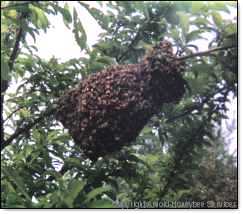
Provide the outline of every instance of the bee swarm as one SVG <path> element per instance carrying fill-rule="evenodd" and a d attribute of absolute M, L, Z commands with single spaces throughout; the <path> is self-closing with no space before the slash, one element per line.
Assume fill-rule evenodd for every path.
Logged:
<path fill-rule="evenodd" d="M 70 133 L 76 143 L 79 144 L 84 153 L 92 160 L 96 160 L 97 158 L 118 150 L 123 146 L 128 144 L 134 141 L 148 121 L 154 114 L 158 113 L 163 103 L 178 102 L 182 97 L 185 92 L 185 81 L 180 73 L 184 71 L 184 64 L 176 59 L 172 51 L 172 47 L 170 43 L 166 41 L 161 41 L 139 64 L 133 64 L 112 66 L 100 72 L 90 75 L 85 79 L 81 81 L 77 87 L 70 90 L 59 99 L 58 108 L 56 113 L 56 117 Z"/>

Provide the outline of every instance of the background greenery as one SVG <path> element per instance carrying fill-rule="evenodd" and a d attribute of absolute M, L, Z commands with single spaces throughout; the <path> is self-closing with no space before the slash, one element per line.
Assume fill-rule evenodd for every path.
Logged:
<path fill-rule="evenodd" d="M 112 64 L 120 64 L 135 63 L 144 56 L 145 52 L 164 37 L 172 40 L 179 55 L 186 55 L 198 51 L 198 44 L 204 39 L 211 38 L 208 42 L 209 48 L 237 45 L 237 19 L 225 20 L 224 15 L 236 10 L 236 2 L 129 2 L 123 1 L 100 3 L 101 10 L 90 6 L 84 2 L 77 2 L 93 16 L 104 31 L 99 40 L 93 47 L 88 47 L 86 34 L 82 22 L 78 17 L 78 8 L 70 8 L 68 3 L 50 1 L 1 1 L 1 108 L 1 135 L 1 207 L 6 208 L 87 208 L 134 207 L 137 202 L 146 202 L 148 207 L 150 202 L 165 201 L 216 201 L 229 202 L 236 206 L 237 200 L 237 160 L 235 155 L 231 155 L 226 148 L 227 141 L 223 136 L 222 119 L 226 118 L 226 104 L 232 95 L 237 98 L 237 48 L 215 52 L 210 55 L 187 59 L 187 70 L 184 77 L 188 83 L 187 93 L 179 104 L 169 104 L 162 106 L 160 113 L 151 119 L 132 146 L 124 147 L 121 151 L 93 162 L 83 157 L 78 146 L 74 144 L 66 130 L 54 119 L 55 105 L 57 98 L 87 75 L 97 72 Z M 42 31 L 47 33 L 50 25 L 48 18 L 49 14 L 56 15 L 61 14 L 64 24 L 72 31 L 78 46 L 85 53 L 85 57 L 61 62 L 54 58 L 47 60 L 38 57 L 35 45 L 29 45 L 25 37 L 29 35 L 35 40 L 37 35 Z M 16 91 L 8 90 L 10 84 L 19 83 Z"/>

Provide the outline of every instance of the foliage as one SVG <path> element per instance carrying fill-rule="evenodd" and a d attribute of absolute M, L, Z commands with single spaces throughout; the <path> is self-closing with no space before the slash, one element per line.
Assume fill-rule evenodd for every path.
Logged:
<path fill-rule="evenodd" d="M 237 207 L 237 165 L 235 156 L 229 154 L 225 147 L 225 142 L 221 134 L 220 125 L 227 112 L 226 104 L 229 100 L 230 94 L 237 98 L 237 48 L 229 48 L 206 55 L 187 59 L 187 72 L 183 75 L 188 84 L 187 93 L 179 104 L 169 104 L 161 107 L 161 112 L 152 118 L 131 147 L 124 147 L 121 151 L 97 160 L 93 162 L 83 157 L 82 152 L 73 142 L 69 135 L 53 117 L 56 99 L 68 89 L 75 86 L 79 80 L 112 64 L 136 63 L 152 45 L 167 37 L 175 46 L 178 56 L 185 56 L 200 50 L 199 44 L 206 41 L 208 48 L 237 46 L 236 18 L 226 19 L 223 14 L 232 14 L 236 9 L 236 2 L 159 2 L 139 2 L 135 1 L 99 2 L 100 7 L 92 7 L 86 2 L 78 2 L 80 7 L 85 8 L 98 23 L 104 31 L 100 36 L 100 40 L 92 47 L 87 46 L 87 37 L 82 21 L 78 15 L 78 7 L 71 9 L 70 4 L 54 1 L 1 1 L 1 106 L 3 110 L 1 114 L 2 125 L 1 130 L 2 137 L 1 168 L 1 207 L 6 208 L 90 208 L 135 207 L 134 202 L 148 202 L 146 207 L 153 206 L 149 203 L 161 201 L 228 201 Z M 64 24 L 73 32 L 74 38 L 86 57 L 60 62 L 54 58 L 47 60 L 38 57 L 37 47 L 28 45 L 27 34 L 36 40 L 41 31 L 48 33 L 50 24 L 49 15 L 62 15 Z M 16 91 L 7 90 L 17 83 Z"/>

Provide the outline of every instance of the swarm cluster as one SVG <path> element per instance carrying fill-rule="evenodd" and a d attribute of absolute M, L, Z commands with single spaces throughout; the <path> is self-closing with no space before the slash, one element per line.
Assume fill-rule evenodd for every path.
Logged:
<path fill-rule="evenodd" d="M 57 118 L 70 133 L 76 143 L 79 144 L 83 151 L 90 159 L 95 160 L 99 157 L 120 149 L 123 146 L 135 140 L 139 133 L 143 128 L 151 117 L 158 112 L 163 103 L 177 102 L 181 99 L 185 91 L 184 80 L 181 75 L 184 69 L 184 65 L 176 59 L 172 51 L 172 47 L 170 43 L 166 41 L 161 41 L 139 64 L 119 65 L 110 67 L 102 71 L 92 75 L 81 81 L 77 87 L 70 90 L 63 96 L 59 100 L 58 109 L 56 113 Z"/>

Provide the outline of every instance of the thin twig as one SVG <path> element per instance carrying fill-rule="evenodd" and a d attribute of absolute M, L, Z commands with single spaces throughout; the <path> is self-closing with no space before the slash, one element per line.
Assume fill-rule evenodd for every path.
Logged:
<path fill-rule="evenodd" d="M 166 120 L 166 123 L 170 123 L 178 119 L 186 116 L 193 112 L 194 110 L 198 110 L 198 109 L 202 108 L 202 107 L 205 103 L 206 102 L 202 102 L 200 105 L 196 104 L 194 105 L 190 108 L 180 114 L 174 116 Z"/>
<path fill-rule="evenodd" d="M 26 106 L 20 106 L 20 107 L 16 109 L 7 116 L 5 120 L 3 120 L 3 124 L 4 123 L 11 118 L 13 114 L 14 114 L 18 111 L 25 107 Z"/>

